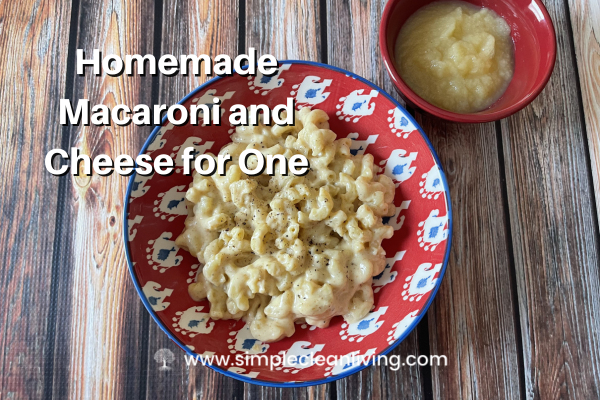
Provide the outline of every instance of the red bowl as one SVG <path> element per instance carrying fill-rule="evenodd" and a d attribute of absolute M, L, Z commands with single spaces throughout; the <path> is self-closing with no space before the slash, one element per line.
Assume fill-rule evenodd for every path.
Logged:
<path fill-rule="evenodd" d="M 455 122 L 480 123 L 498 120 L 509 116 L 527 106 L 542 90 L 548 81 L 554 67 L 556 52 L 556 41 L 554 28 L 550 16 L 540 0 L 465 0 L 477 6 L 489 8 L 506 20 L 510 27 L 515 49 L 515 68 L 513 77 L 505 93 L 492 105 L 485 110 L 474 113 L 456 113 L 434 106 L 423 99 L 407 86 L 395 68 L 394 53 L 395 43 L 401 27 L 412 14 L 420 8 L 437 0 L 389 0 L 385 7 L 380 27 L 380 47 L 387 70 L 401 96 L 410 104 L 438 117 Z"/>

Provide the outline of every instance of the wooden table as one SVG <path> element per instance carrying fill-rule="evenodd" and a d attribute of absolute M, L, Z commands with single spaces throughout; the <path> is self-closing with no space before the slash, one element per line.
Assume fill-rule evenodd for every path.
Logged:
<path fill-rule="evenodd" d="M 100 49 L 106 54 L 239 54 L 252 47 L 283 59 L 317 60 L 348 69 L 396 94 L 382 64 L 378 43 L 378 28 L 385 0 L 218 1 L 132 0 L 5 0 L 0 2 L 0 103 L 4 109 L 0 122 L 0 205 L 2 222 L 0 232 L 1 374 L 0 397 L 10 399 L 50 397 L 147 399 L 202 398 L 394 399 L 398 398 L 497 399 L 551 398 L 600 399 L 600 296 L 598 207 L 600 200 L 600 4 L 597 0 L 546 0 L 557 31 L 558 52 L 554 72 L 545 90 L 530 106 L 502 122 L 458 126 L 413 111 L 439 154 L 448 177 L 454 211 L 454 237 L 449 267 L 433 305 L 418 327 L 394 352 L 401 355 L 442 354 L 448 357 L 448 367 L 406 367 L 397 372 L 375 366 L 326 386 L 297 389 L 275 389 L 240 383 L 204 367 L 187 368 L 181 360 L 168 372 L 160 371 L 152 355 L 161 347 L 181 352 L 148 316 L 133 286 L 125 262 L 121 221 L 127 178 L 116 175 L 109 177 L 54 177 L 44 170 L 43 157 L 49 149 L 78 147 L 88 154 L 136 154 L 152 129 L 136 127 L 61 126 L 58 119 L 59 99 L 89 98 L 92 104 L 173 104 L 204 81 L 205 77 L 80 77 L 75 74 L 75 49 Z"/>

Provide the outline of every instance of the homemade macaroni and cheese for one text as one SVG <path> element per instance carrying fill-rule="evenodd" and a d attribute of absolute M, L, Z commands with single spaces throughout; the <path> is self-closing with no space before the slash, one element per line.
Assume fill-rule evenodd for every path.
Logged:
<path fill-rule="evenodd" d="M 382 217 L 394 215 L 394 183 L 385 175 L 379 174 L 372 155 L 351 155 L 351 139 L 336 139 L 336 134 L 329 129 L 328 116 L 324 111 L 305 108 L 296 113 L 295 125 L 270 127 L 262 125 L 238 127 L 232 137 L 232 142 L 221 149 L 220 154 L 229 154 L 233 160 L 227 164 L 226 175 L 203 176 L 196 173 L 186 195 L 189 213 L 182 233 L 176 243 L 196 256 L 203 265 L 189 291 L 192 298 L 198 301 L 209 298 L 211 319 L 243 319 L 249 324 L 253 337 L 265 342 L 272 342 L 294 334 L 294 322 L 302 321 L 321 328 L 327 327 L 332 316 L 342 315 L 347 322 L 352 323 L 364 317 L 373 307 L 372 277 L 381 273 L 386 265 L 385 252 L 381 246 L 382 240 L 393 237 L 393 228 L 382 223 Z M 288 160 L 295 154 L 302 154 L 310 161 L 310 170 L 305 176 L 281 175 L 277 164 L 274 175 L 247 176 L 238 166 L 240 153 L 247 149 L 257 149 L 264 155 L 284 155 Z M 254 155 L 248 159 L 248 167 L 252 170 L 258 161 Z"/>

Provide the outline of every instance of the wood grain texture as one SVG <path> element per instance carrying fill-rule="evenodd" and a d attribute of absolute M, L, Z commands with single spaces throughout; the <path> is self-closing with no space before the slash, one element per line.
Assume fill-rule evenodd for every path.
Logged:
<path fill-rule="evenodd" d="M 145 374 L 140 373 L 144 366 L 144 332 L 148 329 L 144 325 L 145 311 L 136 295 L 128 272 L 123 245 L 122 223 L 123 203 L 128 178 L 114 174 L 109 177 L 65 176 L 69 183 L 63 200 L 65 209 L 60 221 L 60 234 L 71 238 L 57 252 L 65 255 L 61 267 L 67 282 L 58 293 L 56 307 L 67 310 L 56 322 L 56 347 L 60 348 L 65 343 L 69 344 L 70 352 L 55 360 L 54 366 L 68 376 L 67 387 L 59 386 L 61 397 L 82 398 L 129 398 L 142 396 L 145 388 Z M 152 54 L 153 2 L 90 0 L 79 3 L 76 48 L 84 49 L 89 56 L 96 47 L 106 54 Z M 104 104 L 111 108 L 117 104 L 151 104 L 151 78 L 138 76 L 96 77 L 88 71 L 85 77 L 75 76 L 73 83 L 73 92 L 65 95 L 76 102 L 81 98 L 89 99 L 91 104 Z M 113 158 L 120 154 L 138 154 L 148 129 L 132 125 L 125 127 L 99 127 L 73 126 L 69 131 L 68 145 L 81 148 L 83 153 L 93 157 L 100 154 L 107 154 Z"/>
<path fill-rule="evenodd" d="M 196 2 L 176 1 L 164 1 L 162 11 L 162 25 L 155 28 L 161 30 L 161 40 L 159 54 L 171 54 L 177 57 L 183 54 L 207 54 L 213 57 L 220 54 L 227 54 L 233 57 L 237 56 L 238 28 L 238 2 L 233 0 L 214 1 L 205 0 Z M 184 352 L 151 320 L 149 328 L 147 398 L 158 399 L 186 398 L 193 399 L 240 399 L 243 394 L 243 383 L 227 377 L 207 367 L 199 366 L 187 366 L 184 360 Z M 208 80 L 206 76 L 185 76 L 177 75 L 173 77 L 161 76 L 157 102 L 161 104 L 174 104 L 198 86 Z M 170 349 L 175 355 L 175 360 L 170 371 L 161 371 L 152 356 L 161 348 Z"/>
<path fill-rule="evenodd" d="M 53 243 L 55 238 L 56 200 L 59 180 L 45 171 L 44 156 L 50 150 L 60 146 L 60 127 L 57 122 L 58 100 L 64 91 L 67 54 L 68 32 L 60 28 L 70 20 L 70 1 L 20 1 L 0 3 L 0 52 L 3 61 L 0 70 L 0 99 L 3 109 L 3 116 L 0 120 L 0 212 L 2 223 L 0 234 L 0 275 L 2 314 L 0 321 L 0 345 L 2 352 L 0 363 L 0 398 L 41 398 L 44 387 L 44 375 L 49 373 L 44 362 L 46 354 L 47 318 L 52 311 L 48 306 L 53 279 L 52 272 Z"/>
<path fill-rule="evenodd" d="M 246 0 L 246 49 L 253 47 L 257 49 L 260 54 L 273 54 L 278 60 L 291 59 L 298 59 L 312 61 L 320 61 L 321 49 L 321 26 L 319 18 L 319 0 L 282 1 L 270 0 Z"/>
<path fill-rule="evenodd" d="M 418 121 L 433 142 L 448 175 L 454 214 L 453 249 L 445 279 L 429 313 L 429 338 L 431 354 L 448 356 L 448 367 L 431 367 L 434 393 L 437 398 L 518 398 L 520 394 L 518 369 L 517 340 L 511 304 L 510 268 L 506 245 L 496 138 L 494 124 L 472 126 L 447 124 L 429 116 L 417 115 Z M 379 24 L 385 1 L 346 1 L 329 0 L 327 8 L 332 23 L 328 23 L 329 62 L 358 74 L 381 86 L 389 93 L 395 94 L 395 90 L 384 68 L 378 42 Z M 424 382 L 419 382 L 419 372 L 394 377 L 404 389 L 402 393 L 409 397 L 407 388 L 423 386 Z M 338 384 L 338 393 L 355 391 L 352 382 L 357 378 L 351 377 Z M 421 354 L 415 343 L 404 355 Z M 348 48 L 353 49 L 353 57 L 348 56 Z M 495 363 L 485 361 L 486 356 Z M 349 389 L 339 388 L 348 385 Z"/>
<path fill-rule="evenodd" d="M 369 0 L 365 1 L 357 0 L 346 1 L 342 0 L 327 0 L 327 17 L 328 63 L 345 69 L 359 75 L 381 87 L 403 104 L 404 103 L 397 94 L 385 68 L 379 47 L 379 26 L 386 0 Z"/>
<path fill-rule="evenodd" d="M 575 62 L 572 52 L 567 12 L 563 1 L 554 0 L 545 2 L 556 27 L 557 41 L 557 57 L 553 75 L 544 91 L 530 106 L 502 122 L 502 134 L 505 153 L 507 187 L 523 340 L 526 394 L 528 398 L 600 398 L 600 354 L 598 350 L 600 342 L 600 303 L 598 239 L 593 208 L 593 190 L 590 184 L 582 117 L 577 89 Z"/>
<path fill-rule="evenodd" d="M 383 365 L 378 367 L 372 366 L 341 380 L 336 381 L 337 399 L 417 399 L 424 398 L 421 372 L 417 366 L 402 366 L 396 372 Z M 409 355 L 417 357 L 422 354 L 418 349 L 417 336 L 419 332 L 419 326 L 424 327 L 420 325 L 387 356 L 389 357 L 398 356 L 403 363 Z"/>
<path fill-rule="evenodd" d="M 513 297 L 515 288 L 511 286 L 511 268 L 502 191 L 496 130 L 494 124 L 454 124 L 418 113 L 417 120 L 428 135 L 439 155 L 447 176 L 453 208 L 453 241 L 449 264 L 441 287 L 429 311 L 430 353 L 448 356 L 448 366 L 432 366 L 434 398 L 473 399 L 521 399 L 519 380 L 519 358 L 518 331 L 515 326 Z"/>
<path fill-rule="evenodd" d="M 323 400 L 330 399 L 332 386 L 330 385 L 324 385 L 302 388 L 283 388 L 265 387 L 248 384 L 244 384 L 244 400 L 269 400 L 273 399 L 282 400 Z"/>
<path fill-rule="evenodd" d="M 579 75 L 581 93 L 583 105 L 589 150 L 591 162 L 598 219 L 600 224 L 600 88 L 600 2 L 593 0 L 569 0 L 570 19 Z"/>

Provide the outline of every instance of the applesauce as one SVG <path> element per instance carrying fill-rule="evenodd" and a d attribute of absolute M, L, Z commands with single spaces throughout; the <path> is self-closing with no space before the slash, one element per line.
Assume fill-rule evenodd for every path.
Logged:
<path fill-rule="evenodd" d="M 481 8 L 462 1 L 440 1 L 424 6 L 412 15 L 401 28 L 396 42 L 395 53 L 396 66 L 401 77 L 412 90 L 425 100 L 436 106 L 453 112 L 468 113 L 480 111 L 492 105 L 505 91 L 512 77 L 514 69 L 514 53 L 510 27 L 505 20 L 489 9 Z"/>

